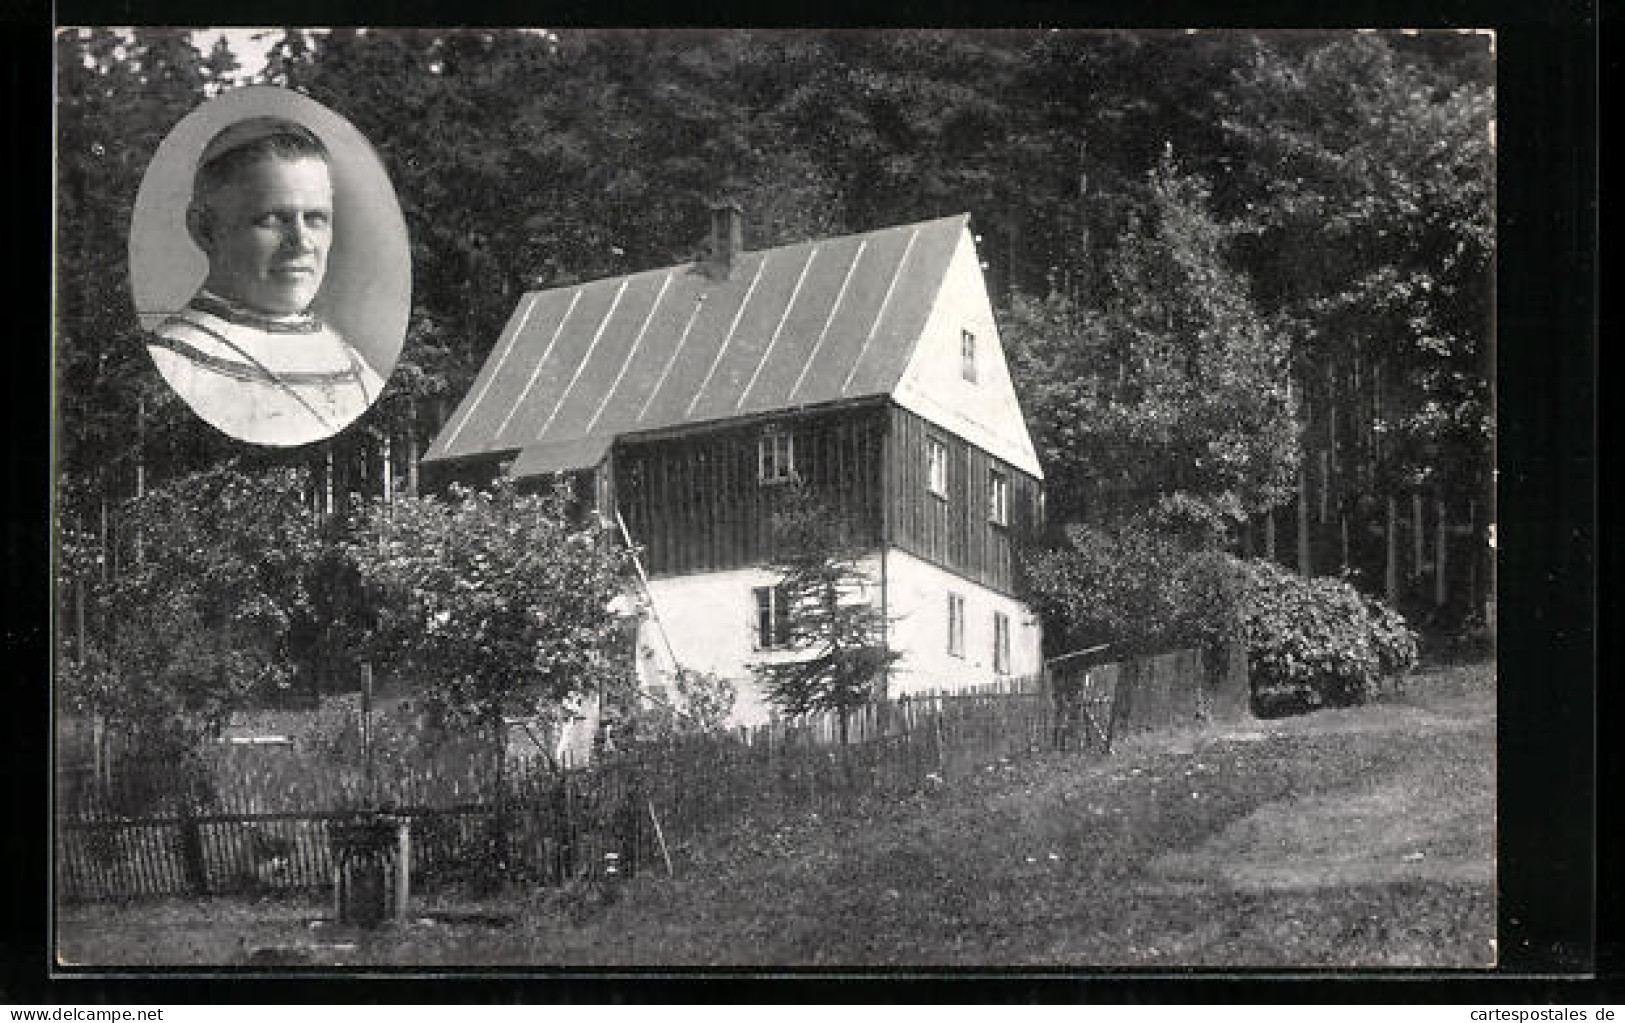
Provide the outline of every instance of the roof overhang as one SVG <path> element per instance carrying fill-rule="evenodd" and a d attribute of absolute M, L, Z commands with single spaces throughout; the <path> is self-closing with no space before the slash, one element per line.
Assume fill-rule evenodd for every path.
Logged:
<path fill-rule="evenodd" d="M 522 449 L 504 475 L 512 479 L 524 479 L 595 468 L 603 461 L 615 439 L 613 434 L 597 434 L 560 441 L 537 444 Z"/>
<path fill-rule="evenodd" d="M 617 442 L 636 443 L 672 439 L 746 428 L 801 418 L 824 415 L 832 412 L 877 407 L 890 402 L 890 396 L 882 393 L 865 395 L 834 401 L 813 403 L 700 422 L 679 424 L 622 433 L 615 438 Z"/>

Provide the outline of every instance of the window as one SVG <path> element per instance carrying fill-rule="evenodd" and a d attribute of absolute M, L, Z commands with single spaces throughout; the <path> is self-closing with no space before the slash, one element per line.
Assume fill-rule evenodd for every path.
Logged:
<path fill-rule="evenodd" d="M 994 637 L 993 659 L 995 672 L 1001 674 L 1008 674 L 1010 670 L 1010 647 L 1009 620 L 1008 616 L 1000 612 L 995 612 L 993 617 Z"/>
<path fill-rule="evenodd" d="M 988 517 L 991 522 L 1000 526 L 1008 524 L 1008 494 L 1009 488 L 1007 475 L 993 468 L 989 471 L 988 486 Z"/>
<path fill-rule="evenodd" d="M 951 656 L 964 657 L 964 599 L 962 595 L 949 592 L 947 596 L 947 651 Z"/>
<path fill-rule="evenodd" d="M 780 649 L 790 645 L 789 608 L 782 587 L 755 587 L 753 591 L 755 614 L 754 636 L 756 649 Z"/>
<path fill-rule="evenodd" d="M 962 366 L 962 375 L 965 380 L 973 383 L 977 381 L 976 346 L 976 336 L 968 330 L 962 330 L 961 344 Z"/>
<path fill-rule="evenodd" d="M 928 468 L 928 486 L 931 493 L 944 499 L 947 495 L 947 447 L 943 442 L 935 438 L 928 438 L 927 444 Z"/>
<path fill-rule="evenodd" d="M 761 485 L 793 481 L 796 477 L 793 435 L 779 428 L 769 428 L 763 432 L 759 439 L 758 452 L 758 478 Z"/>

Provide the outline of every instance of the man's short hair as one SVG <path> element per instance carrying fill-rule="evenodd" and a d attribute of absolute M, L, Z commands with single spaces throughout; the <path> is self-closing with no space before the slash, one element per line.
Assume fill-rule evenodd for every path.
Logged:
<path fill-rule="evenodd" d="M 201 210 L 205 208 L 212 194 L 228 184 L 244 170 L 267 158 L 290 160 L 314 158 L 331 165 L 328 149 L 313 132 L 296 122 L 277 117 L 256 117 L 233 123 L 216 134 L 202 152 L 193 181 L 191 205 Z"/>

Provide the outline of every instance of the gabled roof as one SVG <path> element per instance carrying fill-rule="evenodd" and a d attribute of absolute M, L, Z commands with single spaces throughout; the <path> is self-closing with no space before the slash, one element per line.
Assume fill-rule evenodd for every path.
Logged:
<path fill-rule="evenodd" d="M 739 254 L 728 280 L 714 280 L 694 263 L 525 295 L 472 387 L 424 457 L 433 462 L 521 452 L 510 475 L 532 475 L 594 465 L 615 436 L 892 393 L 905 371 L 969 218 L 964 214 L 880 231 Z"/>

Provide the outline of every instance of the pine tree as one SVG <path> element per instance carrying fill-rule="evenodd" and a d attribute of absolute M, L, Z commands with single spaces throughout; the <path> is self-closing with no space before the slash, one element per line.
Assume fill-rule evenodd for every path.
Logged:
<path fill-rule="evenodd" d="M 771 628 L 778 633 L 773 644 L 786 652 L 785 658 L 764 658 L 751 666 L 769 701 L 792 717 L 831 710 L 838 715 L 840 743 L 847 744 L 851 712 L 883 696 L 887 671 L 902 655 L 887 646 L 885 614 L 871 601 L 871 578 L 863 564 L 864 554 L 844 520 L 802 484 L 793 484 L 778 491 L 779 506 L 773 517 L 774 556 L 770 567 L 777 578 L 773 599 L 782 612 Z"/>

